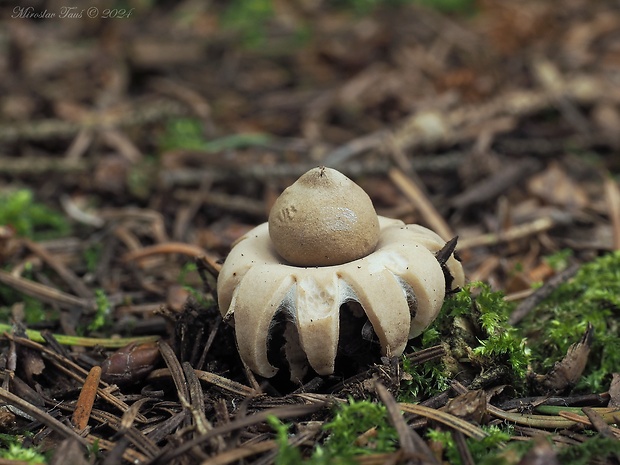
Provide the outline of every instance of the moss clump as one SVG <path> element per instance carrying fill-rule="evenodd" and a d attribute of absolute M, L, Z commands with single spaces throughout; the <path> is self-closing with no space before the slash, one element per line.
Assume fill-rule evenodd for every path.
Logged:
<path fill-rule="evenodd" d="M 423 349 L 438 344 L 445 344 L 448 355 L 440 362 L 432 361 L 421 365 L 411 366 L 405 360 L 404 371 L 409 374 L 408 379 L 403 384 L 400 400 L 410 401 L 417 397 L 427 397 L 447 389 L 448 380 L 457 374 L 466 374 L 471 380 L 482 372 L 491 373 L 492 369 L 508 382 L 518 387 L 524 384 L 530 357 L 530 353 L 521 334 L 507 323 L 513 304 L 506 302 L 503 293 L 492 291 L 488 285 L 478 282 L 474 282 L 447 298 L 439 316 L 433 324 L 422 336 L 420 345 L 415 349 Z"/>
<path fill-rule="evenodd" d="M 615 463 L 611 457 L 618 457 L 618 440 L 614 438 L 608 438 L 597 435 L 590 438 L 584 442 L 570 447 L 562 448 L 558 450 L 558 457 L 559 463 L 565 463 L 573 465 L 583 465 L 595 463 Z"/>
<path fill-rule="evenodd" d="M 169 121 L 163 133 L 159 139 L 159 146 L 160 150 L 165 151 L 178 149 L 193 150 L 209 153 L 216 153 L 227 150 L 241 149 L 246 147 L 261 146 L 269 143 L 270 139 L 269 135 L 261 133 L 241 133 L 210 140 L 205 137 L 204 132 L 203 124 L 200 120 L 193 118 L 177 118 Z"/>
<path fill-rule="evenodd" d="M 507 456 L 505 444 L 510 440 L 513 435 L 513 427 L 509 425 L 496 426 L 482 426 L 489 435 L 481 440 L 466 438 L 467 447 L 471 454 L 476 464 L 483 465 L 500 465 L 514 463 L 505 456 Z M 430 429 L 426 435 L 429 440 L 441 444 L 444 452 L 443 457 L 447 459 L 447 463 L 458 465 L 462 463 L 461 458 L 451 432 L 440 429 Z M 511 450 L 518 449 L 514 451 L 516 456 L 522 456 L 527 446 L 522 443 L 513 443 L 509 446 Z"/>
<path fill-rule="evenodd" d="M 590 322 L 594 328 L 594 339 L 585 373 L 575 389 L 593 392 L 600 392 L 604 390 L 611 378 L 611 373 L 620 367 L 620 251 L 615 251 L 584 265 L 571 280 L 561 285 L 522 322 L 523 332 L 531 340 L 530 344 L 533 354 L 533 367 L 536 372 L 544 373 L 549 371 L 558 360 L 562 359 L 570 345 L 580 340 Z"/>
<path fill-rule="evenodd" d="M 276 440 L 279 446 L 279 454 L 275 461 L 276 465 L 286 465 L 296 463 L 310 465 L 356 464 L 355 456 L 395 451 L 398 440 L 398 435 L 396 431 L 389 423 L 387 416 L 387 410 L 384 405 L 365 400 L 357 401 L 350 398 L 348 403 L 337 405 L 332 420 L 323 426 L 324 431 L 329 434 L 323 445 L 317 446 L 310 457 L 304 460 L 300 450 L 288 444 L 288 426 L 282 423 L 275 417 L 270 418 L 269 422 L 276 433 Z M 371 431 L 362 440 L 361 435 Z"/>
<path fill-rule="evenodd" d="M 19 437 L 7 434 L 0 434 L 0 459 L 6 460 L 7 462 L 12 461 L 18 461 L 21 463 L 35 464 L 48 463 L 44 455 L 43 455 L 35 448 L 24 447 L 20 443 Z"/>
<path fill-rule="evenodd" d="M 403 355 L 403 371 L 405 374 L 398 397 L 399 402 L 416 402 L 420 399 L 424 399 L 429 398 L 449 388 L 450 374 L 442 361 L 434 360 L 417 365 L 412 364 L 411 360 L 407 357 Z"/>
<path fill-rule="evenodd" d="M 70 225 L 61 214 L 34 200 L 32 191 L 25 189 L 18 189 L 18 190 L 7 192 L 0 192 L 0 225 L 10 226 L 21 236 L 37 240 L 66 236 L 70 231 Z"/>

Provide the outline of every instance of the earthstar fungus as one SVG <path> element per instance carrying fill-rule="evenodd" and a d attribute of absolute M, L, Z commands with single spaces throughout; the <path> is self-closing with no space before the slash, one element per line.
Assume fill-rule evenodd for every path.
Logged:
<path fill-rule="evenodd" d="M 264 377 L 273 377 L 279 369 L 269 359 L 271 332 L 277 317 L 284 317 L 286 325 L 282 350 L 294 380 L 300 380 L 310 365 L 320 376 L 334 373 L 341 327 L 340 308 L 346 302 L 358 302 L 380 343 L 382 355 L 401 355 L 408 340 L 422 333 L 436 317 L 447 292 L 464 284 L 463 268 L 443 239 L 431 230 L 418 225 L 407 225 L 399 220 L 377 216 L 370 198 L 358 185 L 336 170 L 320 167 L 308 171 L 282 193 L 272 208 L 268 221 L 249 231 L 235 243 L 220 272 L 217 285 L 219 307 L 224 318 L 234 324 L 239 353 L 251 370 Z"/>

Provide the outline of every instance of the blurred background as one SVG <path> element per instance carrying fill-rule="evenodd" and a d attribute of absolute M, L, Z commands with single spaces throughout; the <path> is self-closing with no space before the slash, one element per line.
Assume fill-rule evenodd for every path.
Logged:
<path fill-rule="evenodd" d="M 75 242 L 51 243 L 80 274 L 89 267 L 80 250 L 97 250 L 92 261 L 112 265 L 125 251 L 172 241 L 193 245 L 219 259 L 242 233 L 264 220 L 277 194 L 310 167 L 326 164 L 352 177 L 369 192 L 380 214 L 422 223 L 446 236 L 459 234 L 460 249 L 470 276 L 511 292 L 527 289 L 540 278 L 541 257 L 568 249 L 584 258 L 619 247 L 618 228 L 613 222 L 620 157 L 620 7 L 616 1 L 386 0 L 278 0 L 216 1 L 94 0 L 77 4 L 54 1 L 2 2 L 0 30 L 0 191 L 4 205 L 0 217 L 5 237 L 26 235 L 39 240 L 71 236 Z M 99 271 L 100 285 L 109 292 L 119 289 L 118 279 Z M 164 261 L 167 279 L 179 271 L 173 253 Z M 15 251 L 6 245 L 0 258 L 9 261 Z M 149 293 L 165 294 L 157 285 Z"/>

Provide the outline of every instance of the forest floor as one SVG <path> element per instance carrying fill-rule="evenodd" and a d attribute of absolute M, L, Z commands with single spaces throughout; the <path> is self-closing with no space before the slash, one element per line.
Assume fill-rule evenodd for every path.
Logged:
<path fill-rule="evenodd" d="M 390 463 L 620 463 L 620 196 L 620 7 L 616 1 L 554 1 L 404 2 L 324 1 L 158 2 L 97 0 L 75 7 L 54 0 L 0 4 L 0 464 L 44 463 L 65 464 Z M 252 374 L 237 355 L 233 328 L 221 319 L 214 292 L 218 271 L 235 240 L 265 220 L 279 193 L 309 169 L 320 165 L 336 168 L 359 184 L 370 196 L 379 214 L 426 226 L 447 240 L 458 235 L 457 251 L 470 285 L 448 297 L 441 316 L 429 332 L 411 341 L 402 358 L 373 356 L 350 365 L 340 362 L 333 376 L 308 376 L 300 386 L 281 376 L 266 380 Z"/>

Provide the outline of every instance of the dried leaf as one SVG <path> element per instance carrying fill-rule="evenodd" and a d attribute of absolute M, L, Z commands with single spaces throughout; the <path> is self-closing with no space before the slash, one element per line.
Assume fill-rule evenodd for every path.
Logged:
<path fill-rule="evenodd" d="M 613 373 L 611 383 L 609 388 L 609 392 L 610 400 L 608 406 L 614 408 L 620 408 L 620 373 Z"/>
<path fill-rule="evenodd" d="M 571 387 L 579 380 L 586 366 L 593 338 L 594 329 L 592 325 L 588 323 L 588 328 L 579 342 L 572 344 L 569 348 L 565 357 L 560 362 L 556 363 L 552 370 L 546 375 L 542 381 L 542 385 L 550 391 L 559 392 Z"/>
<path fill-rule="evenodd" d="M 546 170 L 542 173 L 533 177 L 528 184 L 530 193 L 539 197 L 547 203 L 573 209 L 580 209 L 585 207 L 589 202 L 588 196 L 583 188 L 572 179 L 571 179 L 558 162 L 552 162 Z"/>
<path fill-rule="evenodd" d="M 450 399 L 445 408 L 448 413 L 458 417 L 469 421 L 473 421 L 478 424 L 482 423 L 486 413 L 487 401 L 485 390 L 474 390 Z"/>

